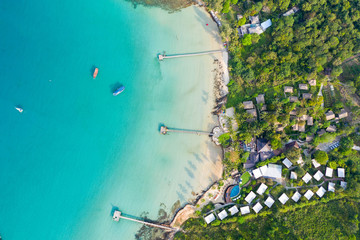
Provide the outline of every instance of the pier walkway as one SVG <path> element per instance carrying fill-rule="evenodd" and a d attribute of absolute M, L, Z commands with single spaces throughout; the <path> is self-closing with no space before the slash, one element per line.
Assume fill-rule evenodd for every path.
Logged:
<path fill-rule="evenodd" d="M 221 50 L 216 50 L 201 52 L 192 53 L 180 54 L 171 54 L 173 55 L 160 54 L 159 53 L 158 58 L 160 61 L 164 59 L 174 58 L 185 57 L 195 56 L 211 54 L 216 53 L 224 52 L 227 50 L 223 49 Z"/>
<path fill-rule="evenodd" d="M 115 210 L 113 216 L 113 220 L 118 222 L 121 219 L 123 219 L 131 221 L 136 222 L 152 227 L 159 228 L 169 231 L 179 231 L 179 229 L 168 226 L 157 224 L 152 223 L 144 221 L 129 217 L 123 216 L 121 212 L 117 210 Z"/>
<path fill-rule="evenodd" d="M 160 133 L 164 135 L 168 133 L 169 132 L 186 133 L 201 135 L 205 135 L 212 136 L 213 134 L 212 132 L 208 132 L 195 130 L 181 129 L 179 129 L 169 128 L 165 126 L 161 126 Z"/>

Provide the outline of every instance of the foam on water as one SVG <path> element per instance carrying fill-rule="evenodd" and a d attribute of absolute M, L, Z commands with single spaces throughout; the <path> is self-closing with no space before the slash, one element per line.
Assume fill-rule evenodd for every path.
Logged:
<path fill-rule="evenodd" d="M 217 33 L 208 30 L 205 23 L 213 24 L 203 10 L 192 7 L 171 15 L 161 9 L 140 7 L 133 9 L 130 3 L 120 1 L 72 0 L 52 1 L 14 1 L 6 0 L 0 2 L 0 24 L 3 36 L 0 40 L 0 109 L 1 113 L 0 136 L 1 163 L 0 168 L 0 233 L 7 239 L 133 239 L 140 225 L 123 221 L 116 223 L 110 217 L 113 205 L 127 213 L 138 216 L 145 212 L 152 220 L 157 218 L 160 205 L 164 203 L 167 213 L 178 199 L 183 203 L 192 197 L 191 193 L 205 187 L 218 176 L 216 159 L 206 156 L 212 144 L 206 136 L 175 134 L 162 136 L 157 132 L 160 123 L 179 128 L 209 130 L 212 120 L 210 114 L 213 98 L 212 76 L 213 56 L 166 60 L 160 63 L 156 60 L 156 54 L 164 50 L 175 53 L 218 49 L 219 45 L 213 38 Z M 111 93 L 121 83 L 127 87 L 123 93 L 114 98 Z M 94 65 L 100 69 L 97 79 L 91 79 Z M 19 104 L 25 109 L 21 115 L 13 107 Z"/>

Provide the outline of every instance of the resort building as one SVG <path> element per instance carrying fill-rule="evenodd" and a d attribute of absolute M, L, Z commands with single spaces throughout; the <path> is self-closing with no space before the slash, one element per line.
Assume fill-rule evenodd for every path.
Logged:
<path fill-rule="evenodd" d="M 298 10 L 299 12 L 299 8 L 295 7 L 293 7 L 293 8 L 283 14 L 284 17 L 289 16 L 297 12 Z"/>
<path fill-rule="evenodd" d="M 326 190 L 321 186 L 317 191 L 316 193 L 320 198 L 323 197 L 324 193 L 325 195 Z"/>
<path fill-rule="evenodd" d="M 231 215 L 231 216 L 239 212 L 239 210 L 235 204 L 234 206 L 232 206 L 229 210 L 229 211 Z"/>
<path fill-rule="evenodd" d="M 256 192 L 257 194 L 261 195 L 265 192 L 268 187 L 268 186 L 263 183 L 261 183 L 261 184 Z"/>
<path fill-rule="evenodd" d="M 278 200 L 284 205 L 289 199 L 289 198 L 284 192 L 279 198 Z"/>
<path fill-rule="evenodd" d="M 209 224 L 216 219 L 215 218 L 215 217 L 213 213 L 210 214 L 204 218 L 205 222 L 208 224 Z"/>
<path fill-rule="evenodd" d="M 292 166 L 292 162 L 287 158 L 285 158 L 282 163 L 288 168 L 290 168 Z"/>
<path fill-rule="evenodd" d="M 297 190 L 292 197 L 292 200 L 296 202 L 298 202 L 298 201 L 301 197 L 301 195 Z"/>
<path fill-rule="evenodd" d="M 340 119 L 348 117 L 348 113 L 345 109 L 341 109 L 341 111 L 338 116 L 339 116 L 339 120 Z"/>
<path fill-rule="evenodd" d="M 343 168 L 338 168 L 337 170 L 337 174 L 339 178 L 345 178 L 345 169 Z"/>
<path fill-rule="evenodd" d="M 335 183 L 331 182 L 329 182 L 328 185 L 328 191 L 335 192 Z"/>
<path fill-rule="evenodd" d="M 298 97 L 296 96 L 291 96 L 290 95 L 289 100 L 291 103 L 296 102 L 298 102 Z"/>
<path fill-rule="evenodd" d="M 308 93 L 303 93 L 302 96 L 303 99 L 311 99 L 312 98 L 312 94 Z"/>
<path fill-rule="evenodd" d="M 268 208 L 272 208 L 271 207 L 275 202 L 275 200 L 271 197 L 269 196 L 264 203 Z"/>
<path fill-rule="evenodd" d="M 313 117 L 309 116 L 307 118 L 307 125 L 309 126 L 313 126 Z"/>
<path fill-rule="evenodd" d="M 253 210 L 256 212 L 254 213 L 258 213 L 263 207 L 259 202 L 258 203 L 254 205 Z"/>
<path fill-rule="evenodd" d="M 316 168 L 317 168 L 321 166 L 320 162 L 319 164 L 315 159 L 312 159 L 312 163 L 315 169 Z"/>
<path fill-rule="evenodd" d="M 303 176 L 302 180 L 307 184 L 312 178 L 312 177 L 308 172 Z"/>
<path fill-rule="evenodd" d="M 292 179 L 296 180 L 297 179 L 297 175 L 296 172 L 292 171 L 291 171 L 290 175 L 290 179 Z"/>
<path fill-rule="evenodd" d="M 316 86 L 316 79 L 311 79 L 313 80 L 309 80 L 309 85 L 312 86 Z"/>
<path fill-rule="evenodd" d="M 240 210 L 241 214 L 244 215 L 250 213 L 250 209 L 249 206 L 244 206 L 246 207 L 241 207 Z"/>
<path fill-rule="evenodd" d="M 259 168 L 261 172 L 262 176 L 266 176 L 267 171 L 268 167 L 269 166 L 265 165 L 263 166 L 262 166 Z"/>
<path fill-rule="evenodd" d="M 299 89 L 302 90 L 308 90 L 309 89 L 307 84 L 299 84 Z"/>
<path fill-rule="evenodd" d="M 346 189 L 347 185 L 347 182 L 343 181 L 342 182 L 341 180 L 340 185 L 343 189 Z"/>
<path fill-rule="evenodd" d="M 335 118 L 335 113 L 334 115 L 333 111 L 330 111 L 325 114 L 326 118 L 327 121 L 331 120 Z"/>
<path fill-rule="evenodd" d="M 253 109 L 254 107 L 254 105 L 252 101 L 245 101 L 244 103 L 243 101 L 244 109 Z"/>
<path fill-rule="evenodd" d="M 314 176 L 313 176 L 315 180 L 316 178 L 316 181 L 320 181 L 320 179 L 324 176 L 322 172 L 319 170 L 318 170 Z"/>
<path fill-rule="evenodd" d="M 320 136 L 326 133 L 327 132 L 323 129 L 322 129 L 316 133 Z"/>
<path fill-rule="evenodd" d="M 228 216 L 228 215 L 225 209 L 219 213 L 218 216 L 220 220 L 222 220 Z"/>
<path fill-rule="evenodd" d="M 293 87 L 287 86 L 284 87 L 284 92 L 287 93 L 293 93 Z"/>
<path fill-rule="evenodd" d="M 331 125 L 325 129 L 327 130 L 325 131 L 330 132 L 336 132 L 336 126 L 332 125 Z"/>
<path fill-rule="evenodd" d="M 311 190 L 308 190 L 304 195 L 304 197 L 308 200 L 310 200 L 314 194 Z"/>
<path fill-rule="evenodd" d="M 245 201 L 249 203 L 249 204 L 256 198 L 256 194 L 252 191 L 245 197 Z"/>
<path fill-rule="evenodd" d="M 256 109 L 250 109 L 245 111 L 247 112 L 247 113 L 251 115 L 254 120 L 257 116 L 257 112 Z"/>
<path fill-rule="evenodd" d="M 267 172 L 266 173 L 266 177 L 267 177 L 275 179 L 279 179 L 283 176 L 281 176 L 282 172 L 282 167 L 281 165 L 273 164 L 268 164 Z"/>
<path fill-rule="evenodd" d="M 257 105 L 258 104 L 262 104 L 260 103 L 264 104 L 265 103 L 265 99 L 264 96 L 266 95 L 262 94 L 259 94 L 256 98 Z"/>
<path fill-rule="evenodd" d="M 326 171 L 325 175 L 326 177 L 330 177 L 330 179 L 333 175 L 333 169 L 332 169 L 328 167 L 326 167 Z"/>
<path fill-rule="evenodd" d="M 263 176 L 260 169 L 258 167 L 256 170 L 255 168 L 252 172 L 255 179 L 257 179 Z"/>

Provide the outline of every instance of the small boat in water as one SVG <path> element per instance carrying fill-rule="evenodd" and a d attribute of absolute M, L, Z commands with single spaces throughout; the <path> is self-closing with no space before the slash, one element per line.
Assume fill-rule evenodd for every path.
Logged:
<path fill-rule="evenodd" d="M 23 112 L 23 109 L 20 107 L 15 107 L 15 109 L 21 113 Z"/>
<path fill-rule="evenodd" d="M 95 79 L 98 73 L 98 68 L 95 68 L 93 74 L 93 78 Z"/>
<path fill-rule="evenodd" d="M 113 96 L 116 96 L 123 92 L 125 89 L 125 88 L 126 87 L 122 86 L 118 88 L 113 92 Z"/>

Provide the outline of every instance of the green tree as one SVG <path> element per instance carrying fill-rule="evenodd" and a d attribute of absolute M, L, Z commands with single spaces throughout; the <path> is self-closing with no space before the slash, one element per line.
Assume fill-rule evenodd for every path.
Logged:
<path fill-rule="evenodd" d="M 324 165 L 326 164 L 328 160 L 328 156 L 326 152 L 322 151 L 316 151 L 314 155 L 314 157 L 319 164 L 320 162 L 320 164 Z"/>
<path fill-rule="evenodd" d="M 354 141 L 349 137 L 342 137 L 340 141 L 339 152 L 340 152 L 346 155 L 350 153 L 351 150 L 354 145 Z"/>
<path fill-rule="evenodd" d="M 242 44 L 245 46 L 251 45 L 252 43 L 251 38 L 252 40 L 252 38 L 251 34 L 245 34 L 242 39 Z"/>
<path fill-rule="evenodd" d="M 239 27 L 245 24 L 246 22 L 246 18 L 244 17 L 238 20 L 238 25 Z"/>

